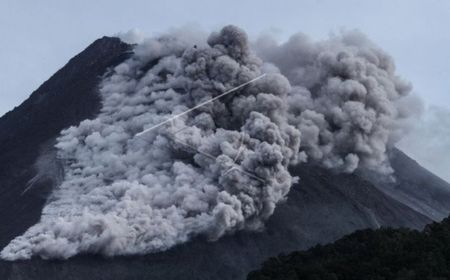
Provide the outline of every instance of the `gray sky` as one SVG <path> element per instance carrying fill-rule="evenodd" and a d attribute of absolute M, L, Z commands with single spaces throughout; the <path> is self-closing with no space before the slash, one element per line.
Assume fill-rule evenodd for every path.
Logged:
<path fill-rule="evenodd" d="M 275 34 L 282 40 L 294 33 L 300 31 L 316 39 L 324 38 L 331 32 L 343 29 L 358 29 L 367 34 L 371 39 L 394 57 L 399 74 L 413 83 L 415 91 L 429 104 L 450 108 L 450 33 L 448 29 L 450 25 L 450 1 L 442 0 L 388 0 L 366 1 L 349 0 L 331 1 L 319 0 L 301 1 L 297 0 L 281 1 L 243 0 L 211 1 L 175 1 L 171 0 L 157 1 L 147 1 L 79 0 L 75 1 L 57 0 L 0 0 L 0 32 L 1 36 L 0 59 L 3 67 L 0 68 L 0 115 L 12 109 L 23 101 L 41 84 L 70 59 L 98 37 L 114 34 L 136 28 L 148 35 L 163 32 L 172 27 L 177 27 L 188 24 L 195 24 L 207 31 L 232 23 L 243 28 L 253 36 L 269 31 Z M 450 151 L 441 151 L 446 157 L 450 157 Z"/>

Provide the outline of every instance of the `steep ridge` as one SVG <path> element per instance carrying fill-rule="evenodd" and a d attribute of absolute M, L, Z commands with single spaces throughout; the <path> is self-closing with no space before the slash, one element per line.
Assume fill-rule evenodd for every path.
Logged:
<path fill-rule="evenodd" d="M 438 220 L 447 209 L 445 202 L 450 195 L 450 185 L 431 175 L 399 151 L 393 154 L 393 167 L 398 175 L 397 188 L 391 184 L 369 180 L 354 174 L 337 174 L 316 166 L 304 165 L 292 168 L 291 172 L 301 177 L 301 184 L 293 187 L 286 202 L 279 206 L 268 222 L 265 230 L 259 233 L 241 232 L 212 243 L 199 239 L 174 248 L 166 252 L 144 256 L 108 259 L 96 256 L 79 256 L 67 261 L 44 261 L 40 259 L 13 263 L 0 261 L 0 275 L 5 279 L 140 279 L 243 279 L 249 271 L 257 268 L 263 260 L 278 253 L 304 249 L 319 243 L 331 242 L 357 229 L 385 226 L 419 228 L 434 220 Z M 118 39 L 105 37 L 95 42 L 72 60 L 45 83 L 23 104 L 0 119 L 0 242 L 3 248 L 12 238 L 22 233 L 39 219 L 41 209 L 52 186 L 58 183 L 50 180 L 59 176 L 51 176 L 32 180 L 40 163 L 54 173 L 61 172 L 51 145 L 61 129 L 96 115 L 101 103 L 96 90 L 98 79 L 110 67 L 125 59 L 130 48 Z M 408 192 L 411 184 L 428 194 L 422 203 L 428 207 L 426 211 L 416 208 L 399 194 Z M 414 198 L 421 202 L 422 196 L 419 192 Z M 408 177 L 410 173 L 417 177 Z"/>

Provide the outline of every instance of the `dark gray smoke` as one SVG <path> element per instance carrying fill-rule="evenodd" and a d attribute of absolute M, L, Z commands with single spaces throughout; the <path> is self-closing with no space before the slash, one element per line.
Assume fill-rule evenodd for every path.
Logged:
<path fill-rule="evenodd" d="M 285 199 L 295 179 L 288 172 L 289 165 L 310 159 L 327 167 L 347 172 L 365 167 L 388 175 L 391 171 L 385 152 L 406 126 L 410 113 L 399 100 L 408 94 L 410 87 L 395 76 L 392 60 L 362 36 L 353 33 L 314 44 L 298 34 L 282 46 L 267 40 L 259 42 L 258 52 L 266 64 L 251 51 L 246 34 L 235 26 L 228 26 L 209 36 L 207 43 L 180 36 L 169 35 L 147 40 L 136 46 L 134 56 L 118 66 L 101 83 L 100 91 L 103 99 L 103 107 L 99 116 L 63 131 L 56 145 L 65 164 L 65 180 L 55 191 L 43 211 L 40 222 L 12 241 L 1 253 L 1 257 L 8 260 L 25 259 L 38 255 L 44 258 L 67 258 L 80 253 L 97 253 L 108 255 L 142 254 L 165 250 L 198 235 L 214 240 L 238 230 L 259 230 L 272 214 L 277 204 Z M 220 94 L 258 77 L 265 72 L 265 77 L 236 91 L 138 137 L 137 134 Z"/>

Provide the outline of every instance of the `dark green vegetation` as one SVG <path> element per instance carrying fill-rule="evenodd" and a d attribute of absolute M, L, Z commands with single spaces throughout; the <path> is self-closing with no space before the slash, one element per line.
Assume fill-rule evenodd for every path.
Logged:
<path fill-rule="evenodd" d="M 352 280 L 385 280 L 393 279 L 397 280 L 416 279 L 425 280 L 450 279 L 450 217 L 439 223 L 434 223 L 428 226 L 421 232 L 415 230 L 386 228 L 377 230 L 366 230 L 358 231 L 339 240 L 332 244 L 323 246 L 317 246 L 307 251 L 301 251 L 270 259 L 264 263 L 261 270 L 249 273 L 248 280 L 290 279 L 319 280 L 335 280 L 339 279 Z"/>

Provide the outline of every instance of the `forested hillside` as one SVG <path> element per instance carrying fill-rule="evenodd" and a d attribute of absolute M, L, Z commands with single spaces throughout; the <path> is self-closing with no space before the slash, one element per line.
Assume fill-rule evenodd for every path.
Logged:
<path fill-rule="evenodd" d="M 300 279 L 305 280 L 334 280 L 338 279 L 353 280 L 403 280 L 450 279 L 450 217 L 439 223 L 434 223 L 428 226 L 421 232 L 414 230 L 385 228 L 377 230 L 366 230 L 358 231 L 341 239 L 330 245 L 318 246 L 306 251 L 294 252 L 288 255 L 271 258 L 264 263 L 261 270 L 249 273 L 248 280 Z"/>

